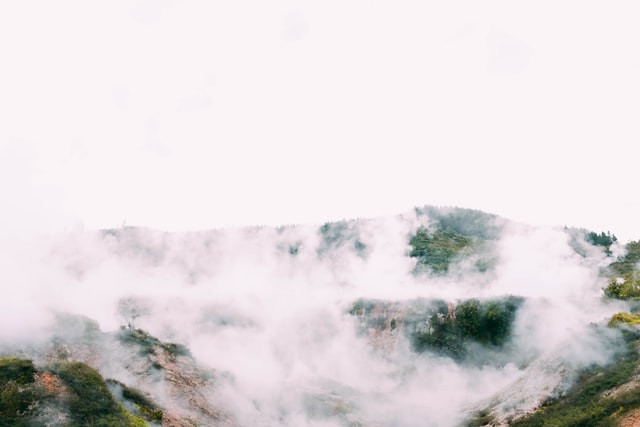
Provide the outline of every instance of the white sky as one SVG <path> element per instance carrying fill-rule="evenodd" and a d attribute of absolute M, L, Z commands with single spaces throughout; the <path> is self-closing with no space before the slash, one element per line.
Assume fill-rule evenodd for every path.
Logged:
<path fill-rule="evenodd" d="M 174 1 L 164 0 L 91 2 L 83 1 L 7 1 L 0 4 L 0 227 L 48 228 L 81 224 L 92 228 L 134 224 L 170 229 L 194 229 L 228 225 L 318 222 L 346 217 L 398 214 L 418 204 L 453 205 L 487 210 L 519 221 L 609 229 L 623 238 L 640 238 L 637 156 L 640 132 L 640 6 L 634 1 L 439 2 L 417 1 Z"/>

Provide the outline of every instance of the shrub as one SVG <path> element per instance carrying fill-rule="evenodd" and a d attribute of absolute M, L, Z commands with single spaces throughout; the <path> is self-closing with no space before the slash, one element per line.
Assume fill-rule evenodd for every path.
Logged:
<path fill-rule="evenodd" d="M 603 290 L 606 297 L 619 299 L 640 299 L 640 272 L 636 267 L 640 261 L 640 241 L 635 242 L 629 242 L 625 247 L 626 253 L 608 266 L 610 280 L 608 285 Z"/>
<path fill-rule="evenodd" d="M 175 343 L 162 343 L 161 346 L 169 355 L 174 357 L 179 356 L 186 356 L 190 355 L 189 349 L 185 346 L 181 344 Z"/>
<path fill-rule="evenodd" d="M 120 391 L 124 399 L 134 404 L 141 416 L 149 421 L 156 422 L 161 422 L 163 417 L 163 412 L 158 405 L 157 405 L 148 397 L 143 393 L 135 388 L 129 387 L 124 384 L 112 379 L 105 380 L 110 385 L 117 387 Z"/>
<path fill-rule="evenodd" d="M 0 359 L 0 384 L 3 384 L 9 381 L 13 381 L 21 385 L 32 383 L 34 382 L 34 374 L 37 372 L 31 360 L 21 359 L 10 357 L 12 358 L 4 358 Z"/>
<path fill-rule="evenodd" d="M 622 324 L 633 325 L 640 324 L 640 314 L 633 314 L 624 312 L 620 312 L 613 315 L 608 324 L 608 325 L 613 327 Z"/>
<path fill-rule="evenodd" d="M 605 367 L 592 367 L 581 372 L 576 383 L 571 389 L 562 396 L 548 402 L 536 412 L 510 424 L 514 426 L 551 426 L 558 427 L 581 426 L 592 426 L 596 427 L 618 425 L 618 421 L 629 411 L 640 406 L 640 388 L 635 387 L 628 391 L 615 395 L 606 395 L 606 391 L 626 383 L 632 379 L 638 368 L 638 360 L 635 348 L 638 344 L 637 338 L 633 338 L 627 345 L 627 351 L 611 364 Z"/>
<path fill-rule="evenodd" d="M 636 266 L 640 261 L 640 241 L 633 241 L 625 244 L 625 255 L 609 265 L 609 267 L 612 273 L 620 277 L 626 277 L 636 271 Z"/>
<path fill-rule="evenodd" d="M 460 208 L 440 208 L 429 206 L 421 208 L 417 208 L 416 212 L 418 216 L 424 214 L 428 216 L 431 223 L 436 227 L 442 229 L 450 229 L 464 236 L 478 238 L 482 240 L 490 240 L 497 239 L 501 232 L 501 228 L 498 223 L 496 215 L 477 210 Z"/>
<path fill-rule="evenodd" d="M 628 277 L 621 280 L 617 278 L 610 281 L 607 287 L 603 289 L 605 296 L 611 298 L 627 300 L 628 299 L 636 299 L 640 298 L 640 282 L 632 277 Z"/>
<path fill-rule="evenodd" d="M 71 427 L 137 427 L 145 424 L 142 420 L 129 414 L 111 395 L 103 378 L 96 370 L 81 362 L 69 362 L 56 365 L 53 370 L 69 388 L 74 393 L 69 400 L 71 416 Z"/>
<path fill-rule="evenodd" d="M 121 327 L 117 338 L 124 344 L 135 345 L 139 346 L 139 353 L 142 355 L 151 354 L 155 354 L 155 348 L 161 345 L 161 341 L 151 335 L 142 329 L 136 329 Z"/>
<path fill-rule="evenodd" d="M 411 331 L 414 347 L 418 351 L 424 351 L 428 350 L 458 359 L 464 358 L 467 352 L 467 342 L 472 341 L 491 347 L 501 347 L 510 339 L 512 324 L 523 299 L 511 296 L 501 299 L 482 301 L 472 299 L 461 302 L 455 309 L 453 316 L 448 306 L 443 300 L 436 304 L 435 309 L 425 321 L 415 323 L 413 331 Z"/>
<path fill-rule="evenodd" d="M 34 375 L 36 371 L 31 360 L 12 358 L 2 358 L 0 361 L 0 420 L 3 426 L 12 426 L 17 427 L 28 426 L 38 396 L 34 386 Z"/>
<path fill-rule="evenodd" d="M 471 245 L 472 239 L 464 236 L 451 229 L 438 229 L 432 232 L 424 228 L 419 228 L 415 236 L 411 238 L 409 244 L 413 247 L 409 254 L 410 257 L 418 258 L 418 263 L 422 265 L 430 267 L 436 273 L 447 273 L 450 264 L 461 252 L 464 249 Z"/>

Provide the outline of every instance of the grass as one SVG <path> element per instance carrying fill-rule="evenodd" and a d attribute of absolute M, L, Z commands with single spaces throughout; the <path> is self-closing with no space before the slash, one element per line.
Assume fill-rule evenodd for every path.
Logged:
<path fill-rule="evenodd" d="M 128 413 L 124 407 L 116 401 L 108 389 L 105 381 L 96 370 L 81 362 L 68 362 L 55 365 L 53 370 L 71 390 L 72 394 L 69 400 L 69 404 L 71 415 L 70 427 L 137 427 L 147 425 L 143 420 Z"/>
<path fill-rule="evenodd" d="M 598 427 L 615 426 L 629 411 L 640 407 L 640 388 L 636 387 L 624 392 L 614 395 L 609 395 L 605 392 L 630 381 L 638 372 L 639 359 L 635 348 L 640 342 L 636 332 L 627 332 L 625 336 L 627 340 L 627 351 L 611 364 L 605 367 L 594 367 L 582 371 L 575 385 L 564 395 L 548 402 L 534 413 L 522 419 L 513 422 L 509 425 L 523 427 L 540 427 L 545 426 L 564 427 L 591 426 Z"/>
<path fill-rule="evenodd" d="M 117 338 L 124 344 L 135 345 L 139 346 L 139 353 L 142 355 L 155 354 L 156 348 L 161 346 L 162 342 L 145 331 L 141 329 L 137 329 L 121 327 Z"/>
<path fill-rule="evenodd" d="M 62 362 L 53 366 L 51 372 L 58 375 L 69 391 L 70 395 L 66 401 L 70 415 L 70 421 L 67 427 L 143 427 L 147 425 L 143 419 L 130 413 L 114 399 L 101 375 L 91 367 L 81 362 Z M 31 360 L 12 358 L 1 358 L 0 363 L 0 424 L 4 427 L 31 427 L 41 423 L 37 418 L 39 405 L 50 399 L 56 399 L 60 397 L 47 392 L 35 380 L 36 369 Z M 148 410 L 149 420 L 161 421 L 163 415 L 148 399 L 144 400 L 142 395 L 130 389 L 126 389 L 130 398 Z"/>
<path fill-rule="evenodd" d="M 614 314 L 608 324 L 608 325 L 612 327 L 617 326 L 622 324 L 633 325 L 640 324 L 640 314 L 634 314 L 623 312 L 618 313 Z"/>
<path fill-rule="evenodd" d="M 181 344 L 168 342 L 163 342 L 141 329 L 137 329 L 122 327 L 121 328 L 118 335 L 118 339 L 125 344 L 138 346 L 140 355 L 156 354 L 157 350 L 160 349 L 164 350 L 169 356 L 174 357 L 191 355 L 187 347 Z"/>
<path fill-rule="evenodd" d="M 112 379 L 107 379 L 106 383 L 112 386 L 116 386 L 121 392 L 123 399 L 133 404 L 141 417 L 151 422 L 161 423 L 163 418 L 163 410 L 142 392 L 134 388 L 129 387 L 124 384 Z"/>
<path fill-rule="evenodd" d="M 181 344 L 173 343 L 162 343 L 161 346 L 168 354 L 174 357 L 179 356 L 187 356 L 191 354 L 187 347 Z"/>
<path fill-rule="evenodd" d="M 640 408 L 640 387 L 634 386 L 627 390 L 612 394 L 607 392 L 634 379 L 640 373 L 640 360 L 637 349 L 640 344 L 640 331 L 636 328 L 620 328 L 628 347 L 614 362 L 605 367 L 594 367 L 582 371 L 575 385 L 563 395 L 547 402 L 539 409 L 526 417 L 509 423 L 513 426 L 528 427 L 552 426 L 556 427 L 601 426 L 616 426 L 629 412 Z M 635 299 L 639 295 L 636 264 L 640 259 L 640 246 L 636 241 L 627 245 L 627 254 L 610 265 L 609 270 L 618 277 L 626 277 L 625 281 L 612 280 L 605 290 L 605 295 L 612 298 Z M 640 313 L 619 312 L 613 315 L 608 324 L 611 327 L 640 325 Z M 469 422 L 468 426 L 481 426 L 490 421 L 490 414 L 486 411 L 477 413 Z"/>
<path fill-rule="evenodd" d="M 447 272 L 451 263 L 459 256 L 463 250 L 471 245 L 474 240 L 450 229 L 439 229 L 432 231 L 425 228 L 420 228 L 409 242 L 412 248 L 408 256 L 418 258 L 418 265 L 430 267 L 434 273 L 438 273 L 442 274 Z M 421 271 L 418 266 L 416 271 Z"/>

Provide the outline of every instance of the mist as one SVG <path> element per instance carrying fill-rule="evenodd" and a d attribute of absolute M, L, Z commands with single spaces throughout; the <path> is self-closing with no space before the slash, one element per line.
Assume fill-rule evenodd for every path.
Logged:
<path fill-rule="evenodd" d="M 141 329 L 162 340 L 186 345 L 197 363 L 217 374 L 216 384 L 204 397 L 224 408 L 237 425 L 325 426 L 359 425 L 408 427 L 458 425 L 473 411 L 489 404 L 508 389 L 514 404 L 502 412 L 523 410 L 570 386 L 574 370 L 610 361 L 621 338 L 603 326 L 613 313 L 624 309 L 624 303 L 605 302 L 602 297 L 603 279 L 598 272 L 607 262 L 605 254 L 592 246 L 591 256 L 581 256 L 570 246 L 571 236 L 561 228 L 530 227 L 492 216 L 481 226 L 494 231 L 481 252 L 492 260 L 492 268 L 481 273 L 466 258 L 453 264 L 446 274 L 416 273 L 416 258 L 410 257 L 410 238 L 420 228 L 441 224 L 448 211 L 419 210 L 393 217 L 298 226 L 233 228 L 189 233 L 172 233 L 133 227 L 94 231 L 79 228 L 62 233 L 32 236 L 19 244 L 3 245 L 2 283 L 7 291 L 2 301 L 0 340 L 4 349 L 45 346 L 52 336 L 73 336 L 73 327 L 55 327 L 62 313 L 93 319 L 102 331 L 114 333 L 124 327 Z M 372 329 L 367 318 L 353 314 L 356 301 L 378 301 L 388 326 L 391 317 L 408 327 L 411 313 L 428 312 L 440 300 L 454 306 L 473 297 L 482 301 L 508 296 L 521 297 L 508 343 L 500 350 L 474 345 L 461 360 L 431 351 L 417 351 L 401 327 Z M 126 366 L 132 356 L 118 346 L 105 346 L 106 357 L 97 365 L 105 375 L 120 381 L 139 382 Z M 545 361 L 552 361 L 567 374 L 544 373 Z M 162 380 L 151 385 L 161 396 Z"/>
<path fill-rule="evenodd" d="M 604 251 L 568 225 L 600 231 L 612 227 L 624 241 L 639 236 L 640 201 L 635 198 L 640 76 L 636 5 L 628 0 L 606 8 L 587 2 L 486 3 L 390 2 L 198 2 L 139 0 L 135 2 L 0 2 L 0 192 L 4 200 L 0 215 L 0 355 L 27 357 L 44 370 L 57 360 L 81 360 L 115 381 L 111 392 L 122 395 L 123 384 L 140 388 L 173 413 L 224 425 L 305 426 L 457 426 L 476 411 L 487 407 L 503 420 L 524 414 L 570 387 L 580 369 L 613 361 L 623 342 L 620 330 L 606 326 L 613 313 L 630 311 L 630 303 L 603 297 L 603 269 L 626 250 L 618 241 Z M 471 207 L 508 217 L 451 208 L 413 207 L 421 203 Z"/>

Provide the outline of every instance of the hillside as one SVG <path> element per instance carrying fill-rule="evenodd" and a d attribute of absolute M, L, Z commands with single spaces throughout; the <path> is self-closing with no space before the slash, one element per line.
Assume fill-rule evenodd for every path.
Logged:
<path fill-rule="evenodd" d="M 134 226 L 96 232 L 76 230 L 25 246 L 0 278 L 14 286 L 1 307 L 4 327 L 0 333 L 0 423 L 4 426 L 420 426 L 632 426 L 640 419 L 640 242 L 621 242 L 609 232 L 563 227 L 531 227 L 479 211 L 426 206 L 396 217 L 342 221 L 323 224 L 229 229 L 173 234 Z"/>

